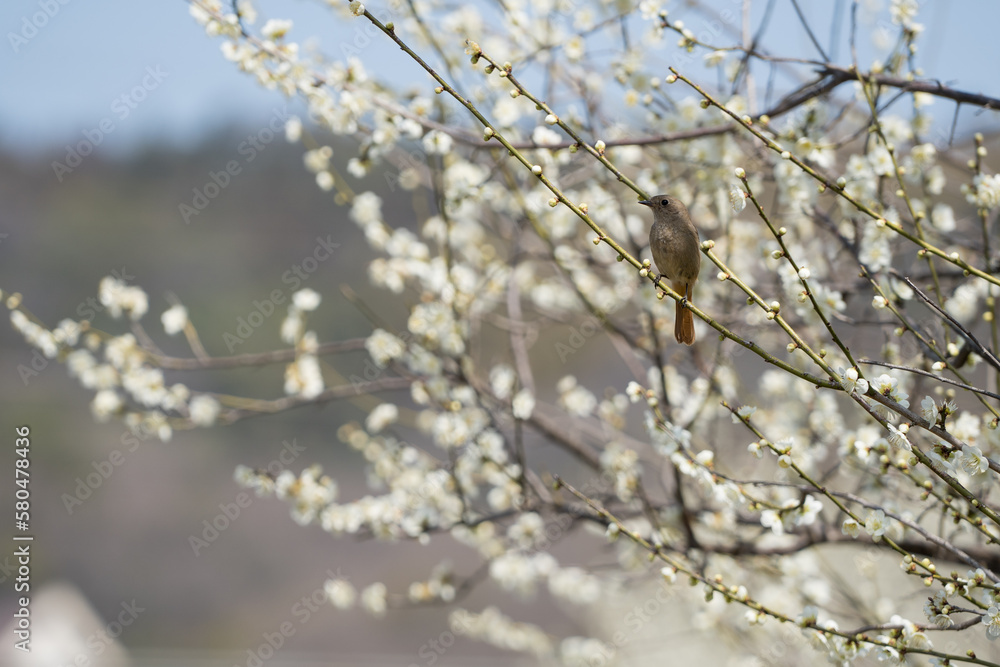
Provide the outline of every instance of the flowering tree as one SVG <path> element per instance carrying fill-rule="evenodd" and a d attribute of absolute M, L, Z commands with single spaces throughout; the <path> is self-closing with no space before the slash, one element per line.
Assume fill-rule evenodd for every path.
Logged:
<path fill-rule="evenodd" d="M 225 356 L 208 355 L 180 303 L 161 315 L 166 334 L 185 334 L 192 357 L 165 356 L 140 322 L 148 309 L 145 293 L 112 277 L 101 283 L 101 300 L 132 332 L 103 332 L 69 319 L 50 329 L 29 314 L 18 295 L 4 294 L 15 328 L 94 392 L 93 413 L 169 439 L 173 429 L 231 423 L 248 416 L 355 395 L 409 389 L 404 407 L 384 401 L 361 423 L 340 424 L 336 436 L 368 461 L 371 496 L 340 498 L 336 482 L 315 466 L 277 474 L 240 467 L 238 482 L 287 502 L 297 522 L 388 542 L 454 540 L 470 565 L 438 568 L 403 591 L 366 581 L 359 604 L 377 617 L 393 607 L 448 603 L 453 630 L 480 641 L 569 665 L 636 664 L 628 645 L 633 625 L 593 615 L 586 636 L 561 636 L 490 608 L 463 608 L 464 594 L 487 579 L 512 596 L 546 595 L 583 610 L 610 596 L 635 600 L 655 627 L 649 601 L 687 609 L 704 626 L 724 631 L 765 664 L 801 664 L 814 649 L 840 665 L 871 657 L 890 662 L 999 664 L 975 653 L 1000 633 L 1000 507 L 988 492 L 1000 474 L 997 239 L 1000 176 L 988 170 L 983 136 L 963 142 L 946 129 L 951 107 L 999 108 L 1000 100 L 924 79 L 915 64 L 920 33 L 916 0 L 894 0 L 884 18 L 850 5 L 850 56 L 840 65 L 821 44 L 796 0 L 790 6 L 815 52 L 795 59 L 764 49 L 750 24 L 748 0 L 708 14 L 699 35 L 654 3 L 548 0 L 451 7 L 441 2 L 330 3 L 330 11 L 362 26 L 354 33 L 384 50 L 400 48 L 424 77 L 407 89 L 369 72 L 356 38 L 332 58 L 300 49 L 288 20 L 259 21 L 250 1 L 191 0 L 191 13 L 234 63 L 265 87 L 305 101 L 309 121 L 289 120 L 286 138 L 307 144 L 305 167 L 363 231 L 373 253 L 367 276 L 407 313 L 405 331 L 391 331 L 369 308 L 373 332 L 363 341 L 324 341 L 306 322 L 322 297 L 311 289 L 296 292 L 280 331 L 290 349 Z M 664 190 L 687 204 L 700 231 L 704 268 L 692 300 L 683 300 L 645 259 L 650 217 L 635 201 Z M 226 398 L 164 382 L 163 371 L 285 364 L 284 399 Z M 432 211 L 391 225 L 375 192 L 354 193 L 351 180 L 375 173 L 395 197 L 432 196 Z M 319 360 L 364 347 L 370 359 L 365 376 L 331 387 Z M 670 299 L 696 316 L 697 343 L 689 349 L 673 342 Z M 361 146 L 340 175 L 322 136 L 352 136 Z M 577 561 L 556 560 L 549 548 L 572 535 L 596 545 Z M 359 597 L 352 582 L 331 579 L 326 586 L 333 605 L 350 609 Z M 880 59 L 858 63 L 858 43 L 874 28 Z M 593 368 L 610 369 L 601 387 L 578 381 Z M 618 556 L 614 569 L 593 560 L 603 544 Z M 600 333 L 614 358 L 584 349 Z M 894 593 L 877 588 L 892 576 Z"/>

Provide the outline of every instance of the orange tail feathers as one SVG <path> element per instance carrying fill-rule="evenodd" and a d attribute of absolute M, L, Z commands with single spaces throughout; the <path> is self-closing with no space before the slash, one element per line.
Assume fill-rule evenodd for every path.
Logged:
<path fill-rule="evenodd" d="M 675 337 L 678 343 L 689 345 L 693 344 L 695 340 L 695 334 L 693 313 L 682 305 L 680 301 L 677 301 L 675 307 Z M 672 285 L 675 291 L 685 295 L 688 301 L 691 301 L 692 293 L 691 285 L 685 285 L 681 283 L 676 283 Z"/>

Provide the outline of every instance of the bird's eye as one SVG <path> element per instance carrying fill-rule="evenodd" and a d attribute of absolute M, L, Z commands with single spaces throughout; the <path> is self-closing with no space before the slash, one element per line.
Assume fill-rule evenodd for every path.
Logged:
<path fill-rule="evenodd" d="M 669 203 L 668 199 L 664 199 L 660 202 L 662 206 L 667 206 Z"/>

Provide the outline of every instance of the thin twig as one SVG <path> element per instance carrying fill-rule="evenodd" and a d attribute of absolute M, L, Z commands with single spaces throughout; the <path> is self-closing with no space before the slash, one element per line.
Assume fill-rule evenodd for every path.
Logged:
<path fill-rule="evenodd" d="M 991 351 L 981 344 L 973 334 L 955 318 L 937 304 L 921 290 L 907 277 L 903 276 L 893 269 L 890 273 L 908 284 L 923 302 L 947 321 L 957 331 L 962 335 L 973 348 L 985 361 L 996 369 L 1000 371 L 1000 361 Z"/>
<path fill-rule="evenodd" d="M 870 365 L 899 370 L 931 378 L 937 381 L 1000 400 L 1000 395 L 983 389 L 949 379 L 924 370 L 912 367 L 897 365 L 885 362 L 868 359 L 859 359 L 858 364 Z"/>
<path fill-rule="evenodd" d="M 150 362 L 164 369 L 175 370 L 218 369 L 259 366 L 292 361 L 297 357 L 297 351 L 293 348 L 258 353 L 252 353 L 222 357 L 210 357 L 203 359 L 174 357 L 163 354 L 150 354 Z M 317 356 L 364 349 L 366 339 L 359 338 L 320 344 L 315 351 Z"/>
<path fill-rule="evenodd" d="M 798 0 L 791 0 L 794 9 L 807 33 L 809 38 L 823 59 L 824 60 L 829 62 L 831 60 L 821 46 L 812 31 L 797 1 Z"/>

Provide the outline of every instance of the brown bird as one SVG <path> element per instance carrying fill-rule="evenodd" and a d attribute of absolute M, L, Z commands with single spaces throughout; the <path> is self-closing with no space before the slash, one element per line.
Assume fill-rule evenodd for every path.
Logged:
<path fill-rule="evenodd" d="M 672 289 L 682 295 L 685 301 L 692 301 L 694 284 L 697 280 L 701 265 L 700 238 L 685 205 L 675 197 L 660 193 L 649 200 L 641 200 L 637 202 L 653 209 L 654 220 L 649 237 L 651 253 L 661 276 L 670 280 Z M 695 337 L 693 313 L 677 301 L 675 313 L 675 337 L 678 342 L 689 345 L 693 344 Z"/>

